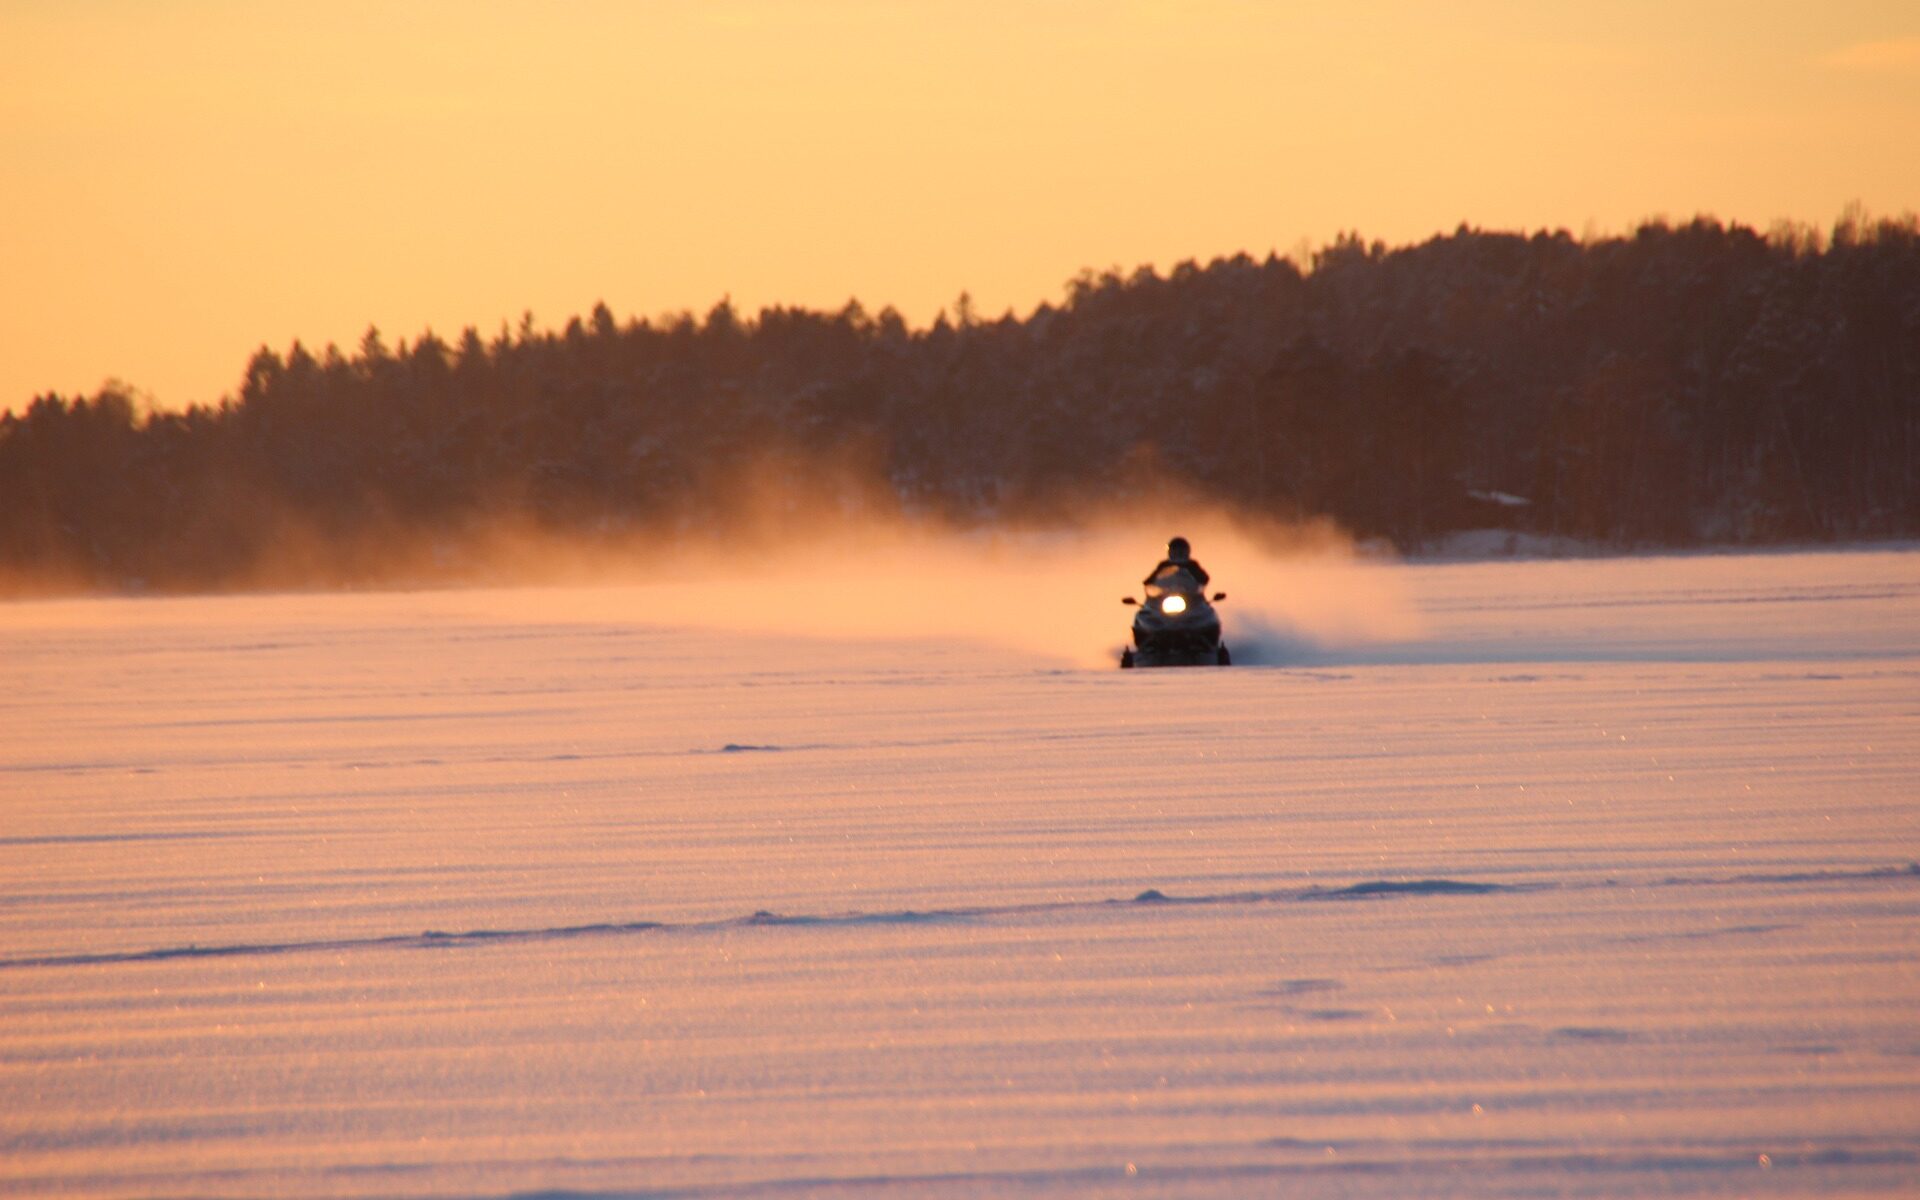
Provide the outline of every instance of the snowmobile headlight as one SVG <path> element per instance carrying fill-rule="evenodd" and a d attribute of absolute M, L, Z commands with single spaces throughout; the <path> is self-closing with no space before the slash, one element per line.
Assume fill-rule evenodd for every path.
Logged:
<path fill-rule="evenodd" d="M 1176 594 L 1165 597 L 1161 603 L 1161 611 L 1168 615 L 1178 615 L 1184 612 L 1188 606 L 1184 597 Z"/>

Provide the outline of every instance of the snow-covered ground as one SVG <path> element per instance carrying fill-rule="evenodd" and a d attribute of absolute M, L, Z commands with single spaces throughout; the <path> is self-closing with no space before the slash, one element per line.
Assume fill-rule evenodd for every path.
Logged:
<path fill-rule="evenodd" d="M 803 611 L 848 610 L 826 639 L 780 627 L 792 581 L 681 593 L 646 587 L 35 603 L 0 611 L 0 1194 L 191 1196 L 1912 1196 L 1920 1175 L 1920 704 L 1920 553 L 1870 552 L 1402 567 L 1240 563 L 1209 554 L 1237 654 L 1272 666 L 1128 673 L 1098 665 L 1126 628 L 1116 589 L 1096 580 L 1100 605 L 1048 616 L 1089 632 L 1056 658 L 979 620 L 960 641 L 913 628 L 911 591 L 886 589 L 865 639 L 859 589 L 825 587 Z"/>

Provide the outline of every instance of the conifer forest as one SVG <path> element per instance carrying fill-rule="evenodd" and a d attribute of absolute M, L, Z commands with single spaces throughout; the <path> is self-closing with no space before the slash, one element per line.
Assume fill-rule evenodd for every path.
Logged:
<path fill-rule="evenodd" d="M 603 304 L 557 329 L 514 328 L 392 341 L 371 328 L 356 348 L 260 348 L 227 398 L 177 411 L 159 410 L 117 384 L 90 396 L 43 395 L 0 421 L 0 570 L 10 590 L 199 589 L 308 582 L 284 543 L 296 537 L 334 581 L 380 582 L 385 566 L 368 548 L 399 539 L 451 546 L 502 520 L 565 538 L 703 538 L 725 531 L 744 480 L 778 491 L 783 474 L 846 477 L 900 514 L 967 526 L 1070 521 L 1141 490 L 1171 485 L 1235 512 L 1282 521 L 1322 519 L 1413 553 L 1452 532 L 1493 527 L 1627 549 L 1821 542 L 1920 535 L 1920 224 L 1849 216 L 1831 230 L 1654 221 L 1618 237 L 1459 231 L 1399 249 L 1346 236 L 1303 261 L 1239 256 L 1157 270 L 1086 272 L 1029 315 L 983 316 L 964 295 L 928 327 L 912 327 L 891 309 L 711 311 L 620 321 Z"/>

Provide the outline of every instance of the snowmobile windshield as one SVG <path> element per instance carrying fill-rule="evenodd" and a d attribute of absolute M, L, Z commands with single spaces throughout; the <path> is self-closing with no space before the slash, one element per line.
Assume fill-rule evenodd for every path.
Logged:
<path fill-rule="evenodd" d="M 1170 594 L 1197 595 L 1201 589 L 1195 577 L 1183 568 L 1169 564 L 1161 567 L 1146 584 L 1148 595 L 1155 598 Z"/>

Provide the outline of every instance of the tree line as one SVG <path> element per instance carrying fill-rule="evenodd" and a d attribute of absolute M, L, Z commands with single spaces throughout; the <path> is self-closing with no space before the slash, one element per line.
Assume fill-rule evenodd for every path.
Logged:
<path fill-rule="evenodd" d="M 18 587 L 195 588 L 302 582 L 294 537 L 339 575 L 376 583 L 384 569 L 372 548 L 395 537 L 450 544 L 502 518 L 577 537 L 711 536 L 736 514 L 729 501 L 747 476 L 777 491 L 783 471 L 855 471 L 901 511 L 964 523 L 1066 519 L 1165 480 L 1243 512 L 1285 519 L 1329 517 L 1355 532 L 1414 550 L 1452 531 L 1492 526 L 1634 548 L 1913 536 L 1920 532 L 1920 222 L 1867 219 L 1854 211 L 1828 231 L 1655 221 L 1612 238 L 1460 230 L 1397 249 L 1344 236 L 1303 262 L 1243 255 L 1159 271 L 1082 273 L 1060 303 L 984 320 L 965 297 L 926 328 L 912 328 L 895 311 L 776 309 L 618 321 L 604 305 L 552 332 L 526 320 L 489 338 L 470 328 L 451 344 L 430 332 L 392 346 L 371 328 L 356 350 L 259 349 L 233 395 L 179 412 L 147 411 L 121 386 L 78 397 L 43 395 L 0 421 L 0 570 Z"/>

